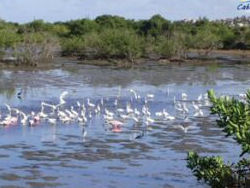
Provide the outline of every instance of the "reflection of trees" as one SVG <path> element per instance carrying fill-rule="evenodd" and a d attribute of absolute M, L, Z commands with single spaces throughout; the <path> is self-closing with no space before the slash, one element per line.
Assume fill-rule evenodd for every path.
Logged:
<path fill-rule="evenodd" d="M 19 90 L 22 89 L 23 93 L 23 97 L 24 96 L 29 92 L 27 91 L 35 93 L 32 88 L 37 88 L 42 87 L 45 83 L 41 80 L 46 79 L 50 80 L 51 79 L 47 78 L 45 72 L 28 68 L 23 70 L 22 70 L 15 68 L 7 68 L 3 70 L 0 70 L 0 95 L 4 95 L 7 99 L 11 99 L 12 97 L 16 95 Z M 44 71 L 48 71 L 48 69 L 44 69 Z M 42 75 L 40 78 L 40 74 Z"/>
<path fill-rule="evenodd" d="M 231 66 L 220 63 L 217 64 L 213 62 L 212 64 L 200 65 L 193 64 L 185 65 L 175 65 L 171 64 L 166 66 L 151 66 L 129 69 L 130 70 L 122 69 L 113 69 L 106 67 L 100 67 L 78 65 L 81 67 L 76 66 L 68 68 L 65 66 L 63 70 L 69 73 L 68 79 L 77 80 L 81 81 L 92 86 L 97 86 L 101 85 L 112 86 L 120 85 L 124 87 L 131 84 L 135 81 L 141 81 L 145 83 L 145 84 L 154 85 L 172 84 L 173 83 L 177 84 L 200 85 L 215 85 L 218 80 L 222 80 L 245 81 L 250 79 L 249 71 L 250 67 L 246 65 L 231 65 Z M 225 78 L 225 75 L 230 75 L 230 77 Z"/>
<path fill-rule="evenodd" d="M 3 71 L 0 71 L 0 94 L 6 96 L 6 98 L 10 99 L 10 98 L 14 96 L 16 92 L 16 90 L 13 84 L 13 81 L 11 79 L 7 79 L 6 81 L 6 73 L 5 75 Z M 11 77 L 11 73 L 9 73 L 8 77 Z"/>
<path fill-rule="evenodd" d="M 6 96 L 7 100 L 8 99 L 12 98 L 15 94 L 16 93 L 16 89 L 14 88 L 6 88 L 8 89 L 0 87 L 0 94 Z"/>
<path fill-rule="evenodd" d="M 79 85 L 87 84 L 91 87 L 105 86 L 108 87 L 118 86 L 126 87 L 136 82 L 142 82 L 145 84 L 159 86 L 159 85 L 174 84 L 180 85 L 184 84 L 189 85 L 209 85 L 207 86 L 215 85 L 219 81 L 238 81 L 242 82 L 250 80 L 249 69 L 250 71 L 250 66 L 246 65 L 232 65 L 219 63 L 205 64 L 207 65 L 199 64 L 190 64 L 186 65 L 182 64 L 181 65 L 171 64 L 163 66 L 153 66 L 145 66 L 135 67 L 131 69 L 123 69 L 91 66 L 87 65 L 81 65 L 73 63 L 67 63 L 61 68 L 56 69 L 34 70 L 30 69 L 22 70 L 12 69 L 4 70 L 0 70 L 0 94 L 6 95 L 6 97 L 11 97 L 17 92 L 14 88 L 22 88 L 25 95 L 25 93 L 32 88 L 44 88 L 48 86 L 52 86 L 64 88 L 71 87 L 79 87 Z"/>

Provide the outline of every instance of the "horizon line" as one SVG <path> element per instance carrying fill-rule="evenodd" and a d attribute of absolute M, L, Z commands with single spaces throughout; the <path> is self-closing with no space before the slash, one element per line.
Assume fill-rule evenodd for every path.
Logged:
<path fill-rule="evenodd" d="M 99 17 L 104 16 L 110 16 L 123 18 L 126 20 L 131 20 L 138 21 L 149 20 L 153 17 L 158 15 L 165 19 L 166 20 L 173 22 L 175 22 L 187 20 L 191 21 L 192 20 L 199 20 L 206 19 L 210 21 L 215 21 L 232 19 L 241 18 L 250 18 L 250 16 L 243 15 L 241 16 L 229 17 L 213 19 L 209 18 L 205 16 L 201 16 L 197 18 L 192 18 L 174 19 L 168 19 L 160 14 L 155 14 L 153 15 L 149 18 L 148 19 L 144 18 L 127 18 L 124 16 L 122 16 L 114 14 L 101 14 L 103 15 L 99 15 L 94 18 L 91 18 L 87 16 L 85 17 L 68 19 L 62 20 L 52 21 L 48 21 L 44 19 L 40 18 L 35 18 L 34 16 L 33 20 L 25 22 L 11 21 L 5 20 L 5 19 L 0 17 L 0 20 L 4 21 L 8 23 L 26 24 L 29 23 L 39 20 L 46 22 L 44 23 L 49 23 L 53 24 L 59 22 L 68 22 L 78 20 L 85 20 L 83 19 L 89 20 L 93 20 L 93 21 Z M 247 2 L 250 2 L 250 0 L 247 0 Z"/>

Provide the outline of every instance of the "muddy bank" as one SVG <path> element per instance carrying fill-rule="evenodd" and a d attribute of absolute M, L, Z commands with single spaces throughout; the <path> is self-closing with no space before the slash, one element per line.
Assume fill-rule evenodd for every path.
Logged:
<path fill-rule="evenodd" d="M 77 60 L 77 63 L 82 64 L 94 65 L 101 66 L 107 66 L 126 67 L 146 65 L 165 65 L 173 63 L 181 64 L 184 63 L 194 64 L 215 63 L 225 62 L 232 63 L 250 63 L 250 51 L 248 50 L 215 50 L 208 53 L 207 51 L 203 50 L 190 50 L 187 54 L 186 58 L 185 59 L 181 58 L 166 58 L 151 54 L 146 57 L 142 58 L 136 59 L 132 62 L 125 59 L 80 59 L 76 57 L 73 59 Z"/>
<path fill-rule="evenodd" d="M 227 62 L 242 62 L 242 63 L 246 62 L 250 62 L 250 51 L 248 50 L 214 50 L 208 53 L 204 50 L 191 50 L 188 54 L 188 59 L 195 60 L 217 60 Z"/>
<path fill-rule="evenodd" d="M 46 69 L 62 67 L 67 64 L 75 64 L 73 63 L 80 64 L 102 66 L 109 66 L 119 68 L 127 68 L 140 66 L 144 66 L 176 64 L 202 64 L 207 63 L 205 64 L 225 62 L 232 63 L 250 63 L 250 51 L 242 50 L 215 50 L 208 53 L 204 50 L 192 50 L 187 53 L 186 59 L 176 58 L 172 58 L 168 59 L 160 56 L 150 55 L 147 57 L 136 59 L 132 62 L 126 59 L 82 59 L 78 57 L 69 57 L 65 56 L 63 57 L 59 56 L 55 57 L 52 61 L 40 63 L 35 65 L 31 66 L 20 64 L 13 58 L 4 59 L 0 60 L 0 68 L 8 68 L 17 67 L 20 69 Z"/>
<path fill-rule="evenodd" d="M 246 63 L 246 64 L 250 63 L 250 51 L 214 51 L 208 54 L 205 54 L 205 51 L 199 51 L 195 50 L 189 52 L 186 59 L 176 58 L 171 58 L 169 59 L 161 57 L 149 57 L 137 59 L 132 62 L 129 61 L 124 59 L 94 59 L 88 60 L 90 59 L 80 60 L 76 58 L 75 58 L 79 64 L 93 65 L 100 66 L 112 66 L 124 68 L 134 67 L 141 66 L 145 66 L 150 65 L 148 66 L 157 65 L 179 64 L 214 64 L 223 62 L 226 63 Z"/>

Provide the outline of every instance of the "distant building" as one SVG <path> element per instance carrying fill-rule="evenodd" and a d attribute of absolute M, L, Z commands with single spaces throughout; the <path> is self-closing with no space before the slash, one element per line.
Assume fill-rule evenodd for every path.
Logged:
<path fill-rule="evenodd" d="M 224 19 L 214 21 L 217 23 L 223 23 L 229 25 L 233 27 L 237 26 L 240 27 L 246 27 L 250 26 L 250 17 L 243 16 L 241 17 L 237 17 L 233 19 L 229 18 L 230 19 Z"/>

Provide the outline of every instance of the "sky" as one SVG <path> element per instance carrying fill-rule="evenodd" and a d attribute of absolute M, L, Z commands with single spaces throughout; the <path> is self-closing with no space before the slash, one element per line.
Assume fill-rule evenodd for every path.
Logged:
<path fill-rule="evenodd" d="M 50 22 L 72 20 L 70 19 L 88 18 L 92 19 L 100 15 L 106 14 L 122 16 L 131 19 L 147 19 L 156 14 L 160 14 L 167 19 L 171 20 L 192 19 L 196 19 L 200 17 L 206 17 L 210 19 L 231 18 L 244 15 L 246 16 L 250 16 L 250 11 L 242 10 L 237 10 L 237 6 L 240 4 L 240 0 L 0 0 L 0 18 L 9 21 L 22 23 L 29 22 L 35 19 L 42 19 Z"/>

